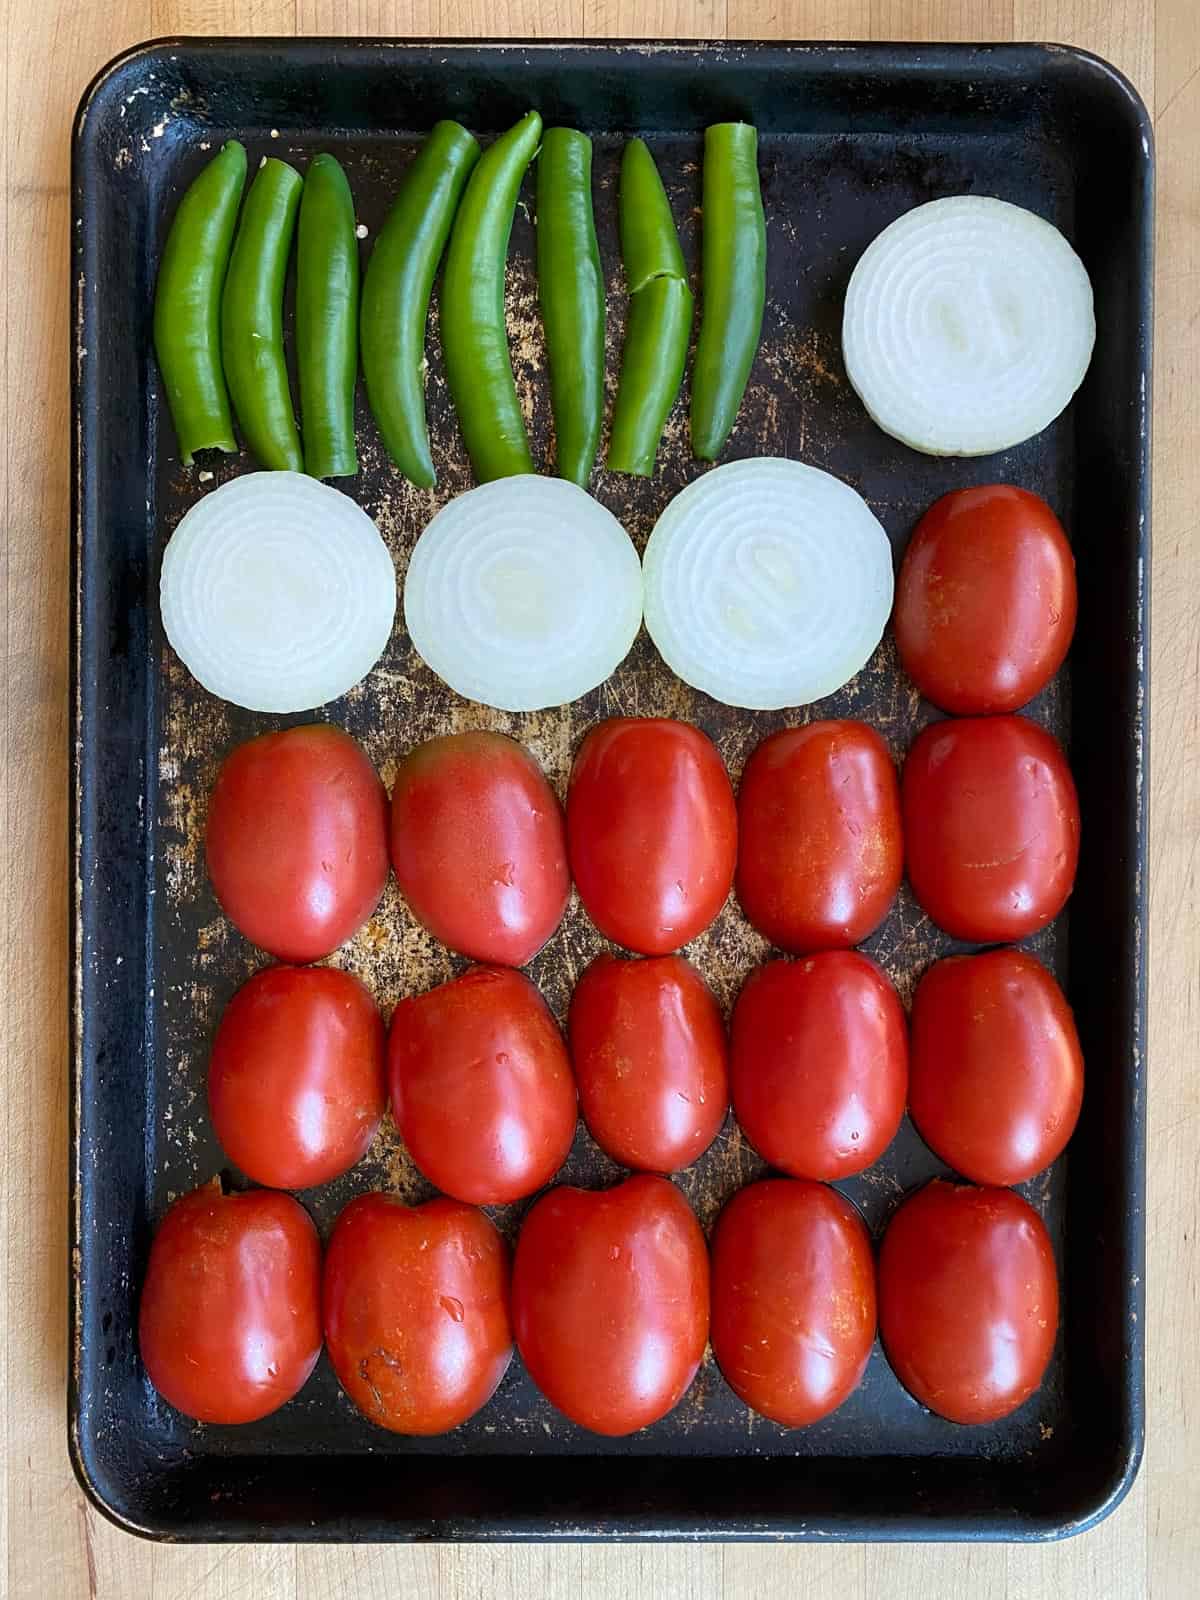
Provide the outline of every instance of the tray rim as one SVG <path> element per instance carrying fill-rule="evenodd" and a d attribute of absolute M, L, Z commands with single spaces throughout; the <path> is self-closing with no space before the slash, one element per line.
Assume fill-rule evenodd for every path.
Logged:
<path fill-rule="evenodd" d="M 68 829 L 71 867 L 68 1006 L 70 1202 L 68 1252 L 68 1452 L 77 1482 L 91 1505 L 113 1525 L 142 1538 L 172 1542 L 313 1542 L 331 1538 L 318 1524 L 245 1531 L 233 1522 L 182 1531 L 135 1518 L 106 1499 L 80 1424 L 82 1325 L 81 1285 L 84 1002 L 82 831 L 84 722 L 81 672 L 86 634 L 83 613 L 87 486 L 96 480 L 86 445 L 86 399 L 96 365 L 85 368 L 76 355 L 97 315 L 79 290 L 77 268 L 89 230 L 85 209 L 84 147 L 94 106 L 141 60 L 226 50 L 270 50 L 285 56 L 406 50 L 608 52 L 625 49 L 658 55 L 720 51 L 749 58 L 769 54 L 828 57 L 851 68 L 879 56 L 881 67 L 894 66 L 896 56 L 934 68 L 982 57 L 1016 65 L 1065 57 L 1106 80 L 1141 139 L 1145 195 L 1139 218 L 1142 391 L 1138 440 L 1130 471 L 1140 509 L 1135 546 L 1138 563 L 1135 749 L 1133 1029 L 1146 1070 L 1148 885 L 1143 865 L 1147 854 L 1148 816 L 1151 487 L 1155 139 L 1152 117 L 1131 79 L 1103 57 L 1076 45 L 1028 41 L 933 42 L 861 40 L 580 38 L 235 35 L 162 35 L 139 41 L 118 52 L 93 75 L 80 97 L 71 125 L 71 500 Z M 724 1522 L 661 1514 L 650 1529 L 641 1517 L 612 1518 L 610 1528 L 599 1532 L 595 1523 L 564 1524 L 530 1516 L 502 1525 L 470 1517 L 454 1519 L 429 1534 L 375 1526 L 364 1538 L 397 1540 L 647 1542 L 731 1540 L 821 1542 L 1046 1542 L 1084 1533 L 1109 1516 L 1123 1502 L 1140 1469 L 1145 1443 L 1144 1216 L 1146 1113 L 1143 1096 L 1134 1110 L 1132 1148 L 1128 1154 L 1131 1190 L 1138 1203 L 1125 1225 L 1137 1309 L 1120 1403 L 1127 1424 L 1127 1447 L 1085 1515 L 1050 1525 L 971 1515 L 930 1520 L 914 1511 L 857 1525 L 810 1528 L 802 1515 L 773 1521 L 736 1515 Z"/>

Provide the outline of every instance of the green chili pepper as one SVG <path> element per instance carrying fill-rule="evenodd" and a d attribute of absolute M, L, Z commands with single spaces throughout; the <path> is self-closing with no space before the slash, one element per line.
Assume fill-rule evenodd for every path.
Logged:
<path fill-rule="evenodd" d="M 534 470 L 512 371 L 504 313 L 505 262 L 521 179 L 537 148 L 543 123 L 533 110 L 484 151 L 470 178 L 450 236 L 442 291 L 441 328 L 448 380 L 475 475 L 481 482 Z"/>
<path fill-rule="evenodd" d="M 693 299 L 688 286 L 677 232 L 660 175 L 644 142 L 636 138 L 627 144 L 622 159 L 619 202 L 622 253 L 630 294 L 625 342 L 607 460 L 610 470 L 645 476 L 652 474 L 664 424 L 678 395 L 684 369 L 693 315 Z"/>
<path fill-rule="evenodd" d="M 320 154 L 309 164 L 299 205 L 296 298 L 296 341 L 304 458 L 307 473 L 317 478 L 345 477 L 357 474 L 354 421 L 354 399 L 358 352 L 357 332 L 359 265 L 353 197 L 343 168 L 331 154 Z"/>
<path fill-rule="evenodd" d="M 743 122 L 711 125 L 705 135 L 702 225 L 702 312 L 693 371 L 691 406 L 691 434 L 694 455 L 703 460 L 714 460 L 734 426 L 760 339 L 765 298 L 766 236 L 757 162 L 757 136 L 754 127 Z"/>
<path fill-rule="evenodd" d="M 605 337 L 605 287 L 595 228 L 591 191 L 592 145 L 585 135 L 565 127 L 546 131 L 538 159 L 537 210 L 537 264 L 539 292 L 549 363 L 552 407 L 556 436 L 557 474 L 585 487 L 595 460 L 603 418 Z"/>
<path fill-rule="evenodd" d="M 245 148 L 232 140 L 203 169 L 182 197 L 165 244 L 157 281 L 154 314 L 155 347 L 184 464 L 192 465 L 195 451 L 209 447 L 236 453 L 237 447 L 220 354 L 220 313 L 221 297 L 247 165 Z"/>
<path fill-rule="evenodd" d="M 285 277 L 302 183 L 299 173 L 286 163 L 270 157 L 264 161 L 247 194 L 226 277 L 222 303 L 222 348 L 225 373 L 234 409 L 251 452 L 263 468 L 303 471 L 302 452 L 290 394 L 283 346 L 282 311 Z"/>
<path fill-rule="evenodd" d="M 362 361 L 369 402 L 390 457 L 410 481 L 426 489 L 436 482 L 428 440 L 424 393 L 426 328 L 433 282 L 468 177 L 480 154 L 476 140 L 455 121 L 437 122 L 410 168 L 370 256 L 364 278 L 361 314 Z"/>

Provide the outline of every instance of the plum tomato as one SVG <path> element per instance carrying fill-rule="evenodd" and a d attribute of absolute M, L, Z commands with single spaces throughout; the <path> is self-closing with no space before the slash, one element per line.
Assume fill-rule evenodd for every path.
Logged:
<path fill-rule="evenodd" d="M 1071 1010 L 1055 979 L 1036 958 L 1019 949 L 1001 948 L 978 955 L 952 957 L 936 963 L 923 975 L 914 995 L 911 1024 L 910 1112 L 925 1142 L 955 1170 L 979 1184 L 1020 1184 L 1049 1165 L 1065 1147 L 1078 1119 L 1083 1094 L 1083 1060 Z"/>
<path fill-rule="evenodd" d="M 332 968 L 275 966 L 256 973 L 233 997 L 220 1020 L 210 1059 L 208 1082 L 209 1108 L 215 1130 L 226 1154 L 252 1180 L 270 1187 L 296 1189 L 323 1183 L 353 1167 L 371 1143 L 386 1105 L 383 1023 L 372 996 L 354 976 Z"/>
<path fill-rule="evenodd" d="M 774 960 L 750 973 L 734 1006 L 731 1033 L 731 1082 L 734 1111 L 746 1137 L 767 1163 L 794 1177 L 834 1181 L 862 1171 L 880 1156 L 898 1129 L 905 1108 L 908 1048 L 903 1006 L 890 980 L 872 961 L 855 951 L 828 951 L 792 961 Z"/>
<path fill-rule="evenodd" d="M 893 622 L 901 664 L 923 694 L 943 710 L 960 715 L 1012 712 L 1031 700 L 1054 676 L 1069 649 L 1076 621 L 1077 601 L 1074 558 L 1062 527 L 1051 508 L 1036 495 L 1010 485 L 1000 484 L 958 490 L 939 499 L 919 522 L 903 558 L 898 577 Z"/>
<path fill-rule="evenodd" d="M 869 725 L 853 720 L 830 720 L 780 731 L 761 742 L 746 764 L 738 794 L 739 841 L 735 891 L 746 917 L 774 946 L 795 953 L 854 946 L 866 938 L 884 919 L 901 884 L 903 852 L 898 779 L 884 739 Z"/>
<path fill-rule="evenodd" d="M 564 1041 L 537 988 L 522 974 L 509 968 L 476 966 L 458 978 L 396 1005 L 389 1036 L 389 1071 L 392 1112 L 401 1135 L 417 1167 L 438 1188 L 458 1199 L 478 1204 L 505 1204 L 533 1193 L 552 1178 L 567 1156 L 578 1120 L 576 1090 Z"/>
<path fill-rule="evenodd" d="M 672 952 L 699 935 L 719 913 L 732 885 L 737 849 L 737 816 L 731 783 L 718 751 L 703 732 L 687 724 L 667 718 L 614 718 L 600 724 L 586 736 L 575 758 L 567 798 L 567 829 L 571 871 L 585 908 L 601 934 L 634 951 L 654 955 Z"/>
<path fill-rule="evenodd" d="M 391 799 L 391 856 L 399 887 L 416 919 L 448 947 L 478 961 L 523 967 L 542 947 L 561 921 L 570 890 L 564 822 L 560 804 L 536 761 L 520 744 L 500 733 L 475 730 L 432 739 L 404 756 L 397 771 Z"/>
<path fill-rule="evenodd" d="M 987 1423 L 1007 1416 L 1032 1395 L 1041 1383 L 1055 1344 L 1058 1319 L 1058 1284 L 1052 1248 L 1042 1220 L 1022 1198 L 1007 1188 L 960 1186 L 935 1179 L 901 1204 L 884 1234 L 879 1261 L 879 1318 L 885 1352 L 900 1381 L 919 1402 L 956 1423 Z"/>
<path fill-rule="evenodd" d="M 728 1110 L 727 1040 L 719 1006 L 704 979 L 683 957 L 674 955 L 627 960 L 601 955 L 587 968 L 573 992 L 569 1016 L 570 1051 L 584 1118 L 595 1141 L 617 1162 L 634 1169 L 668 1173 L 690 1165 L 714 1140 Z"/>
<path fill-rule="evenodd" d="M 875 1266 L 867 1228 L 851 1203 L 825 1184 L 803 1180 L 770 1179 L 750 1184 L 735 1193 L 718 1218 L 712 1238 L 712 1343 L 714 1355 L 729 1385 L 751 1409 L 789 1428 L 808 1425 L 838 1408 L 859 1384 L 873 1345 L 876 1328 Z"/>
<path fill-rule="evenodd" d="M 924 728 L 912 745 L 902 773 L 902 802 L 908 875 L 917 899 L 936 924 L 956 937 L 981 943 L 1013 942 L 1028 936 L 1049 923 L 1063 907 L 1073 887 L 1079 851 L 1079 808 L 1072 776 L 1059 743 L 1045 729 L 1017 715 L 944 720 Z"/>
<path fill-rule="evenodd" d="M 380 900 L 388 874 L 386 790 L 361 747 L 345 732 L 328 724 L 313 724 L 262 735 L 239 745 L 224 759 L 210 798 L 206 831 L 207 868 L 216 896 L 231 921 L 250 941 L 283 962 L 306 963 L 326 956 L 348 939 L 368 920 Z"/>
<path fill-rule="evenodd" d="M 403 1435 L 430 1435 L 444 1433 L 468 1419 L 489 1400 L 508 1369 L 513 1347 L 509 1302 L 508 1248 L 490 1220 L 476 1207 L 440 1197 L 411 1208 L 394 1195 L 375 1192 L 358 1196 L 338 1215 L 326 1253 L 323 1292 L 324 1327 L 329 1356 L 339 1381 L 354 1405 L 374 1423 Z"/>
<path fill-rule="evenodd" d="M 561 1412 L 591 1431 L 610 1436 L 623 1436 L 658 1420 L 677 1404 L 693 1380 L 705 1349 L 709 1319 L 709 1265 L 703 1232 L 685 1197 L 665 1178 L 641 1173 L 601 1193 L 561 1185 L 538 1200 L 525 1219 L 516 1248 L 513 1272 L 513 1319 L 518 1348 L 534 1383 Z"/>
<path fill-rule="evenodd" d="M 148 1377 L 162 1396 L 183 1414 L 203 1422 L 231 1424 L 255 1421 L 278 1409 L 301 1389 L 318 1360 L 322 1340 L 320 1306 L 321 1252 L 317 1232 L 306 1211 L 293 1197 L 270 1189 L 224 1194 L 217 1179 L 176 1200 L 168 1210 L 152 1242 L 139 1311 L 139 1346 Z"/>

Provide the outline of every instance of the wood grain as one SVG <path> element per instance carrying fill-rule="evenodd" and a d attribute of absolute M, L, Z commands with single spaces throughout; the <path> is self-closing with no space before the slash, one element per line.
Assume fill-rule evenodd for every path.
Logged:
<path fill-rule="evenodd" d="M 1200 1304 L 1200 1090 L 1195 1066 L 1200 1025 L 1200 472 L 1200 218 L 1195 194 L 1200 146 L 1200 14 L 1192 0 L 482 0 L 110 0 L 6 0 L 1 223 L 5 285 L 0 471 L 4 510 L 3 952 L 4 1166 L 0 1176 L 0 1339 L 4 1340 L 0 1465 L 0 1591 L 20 1600 L 261 1600 L 522 1599 L 683 1600 L 807 1600 L 811 1597 L 1001 1600 L 1185 1599 L 1200 1583 L 1200 1355 L 1195 1330 Z M 84 1504 L 65 1453 L 66 1058 L 65 1054 L 68 154 L 70 113 L 87 76 L 120 48 L 146 36 L 207 31 L 230 33 L 811 37 L 1054 39 L 1084 45 L 1116 62 L 1155 108 L 1160 173 L 1153 598 L 1150 1115 L 1148 1452 L 1142 1477 L 1123 1507 L 1094 1533 L 1052 1548 L 513 1547 L 508 1549 L 276 1547 L 164 1549 L 122 1536 Z"/>

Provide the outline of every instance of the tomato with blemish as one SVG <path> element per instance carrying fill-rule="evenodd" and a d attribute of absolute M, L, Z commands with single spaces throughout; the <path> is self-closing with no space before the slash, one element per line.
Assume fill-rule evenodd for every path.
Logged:
<path fill-rule="evenodd" d="M 919 903 L 937 925 L 956 937 L 982 943 L 1014 942 L 1035 932 L 1059 914 L 1073 887 L 1079 852 L 1079 808 L 1073 779 L 1060 745 L 1047 730 L 1020 716 L 950 719 L 927 726 L 912 744 L 902 775 L 902 802 L 908 875 Z"/>
<path fill-rule="evenodd" d="M 477 961 L 523 967 L 559 926 L 570 889 L 564 821 L 558 800 L 533 756 L 512 738 L 490 731 L 470 731 L 431 739 L 404 756 L 397 771 L 391 799 L 391 856 L 400 889 L 417 920 L 446 945 Z"/>
<path fill-rule="evenodd" d="M 280 1408 L 302 1388 L 318 1359 L 322 1341 L 320 1303 L 321 1253 L 317 1232 L 308 1214 L 292 1196 L 266 1189 L 226 1194 L 216 1179 L 177 1200 L 167 1211 L 152 1242 L 139 1310 L 139 1343 L 142 1360 L 153 1385 L 174 1408 L 201 1422 L 231 1424 L 253 1422 Z"/>
<path fill-rule="evenodd" d="M 358 1196 L 338 1215 L 326 1254 L 323 1290 L 324 1333 L 333 1369 L 350 1400 L 371 1422 L 405 1435 L 439 1435 L 461 1424 L 487 1403 L 504 1376 L 512 1356 L 508 1249 L 492 1222 L 475 1207 L 442 1197 L 411 1208 L 394 1195 L 376 1192 Z"/>
<path fill-rule="evenodd" d="M 1000 1420 L 1022 1405 L 1039 1387 L 1053 1352 L 1058 1322 L 1058 1283 L 1053 1253 L 1044 1223 L 1023 1198 L 1007 1188 L 966 1186 L 935 1180 L 902 1203 L 890 1222 L 882 1242 L 879 1264 L 879 1319 L 885 1353 L 902 1384 L 924 1405 L 955 1423 L 980 1423 Z"/>
<path fill-rule="evenodd" d="M 861 1217 L 848 1200 L 824 1184 L 805 1180 L 769 1179 L 744 1186 L 724 1205 L 712 1238 L 712 1348 L 726 1381 L 750 1408 L 787 1428 L 805 1426 L 836 1410 L 860 1383 L 877 1331 L 875 1269 L 870 1239 Z"/>
<path fill-rule="evenodd" d="M 626 1435 L 663 1417 L 679 1402 L 694 1378 L 705 1349 L 709 1320 L 709 1263 L 702 1230 L 685 1197 L 665 1178 L 641 1173 L 602 1193 L 562 1185 L 541 1198 L 526 1217 L 516 1247 L 513 1271 L 513 1318 L 518 1348 L 534 1383 L 561 1412 L 591 1431 L 610 1436 Z"/>
<path fill-rule="evenodd" d="M 748 919 L 773 945 L 798 954 L 859 944 L 883 921 L 900 887 L 903 853 L 898 780 L 890 754 L 881 736 L 865 723 L 849 719 L 822 721 L 772 734 L 756 748 L 746 765 L 738 793 L 739 841 L 735 892 Z"/>
<path fill-rule="evenodd" d="M 586 911 L 602 934 L 631 950 L 651 955 L 673 952 L 705 930 L 721 909 L 732 885 L 737 851 L 737 813 L 729 776 L 716 748 L 701 730 L 673 719 L 632 717 L 606 720 L 588 734 L 575 757 L 566 806 L 570 867 Z"/>

